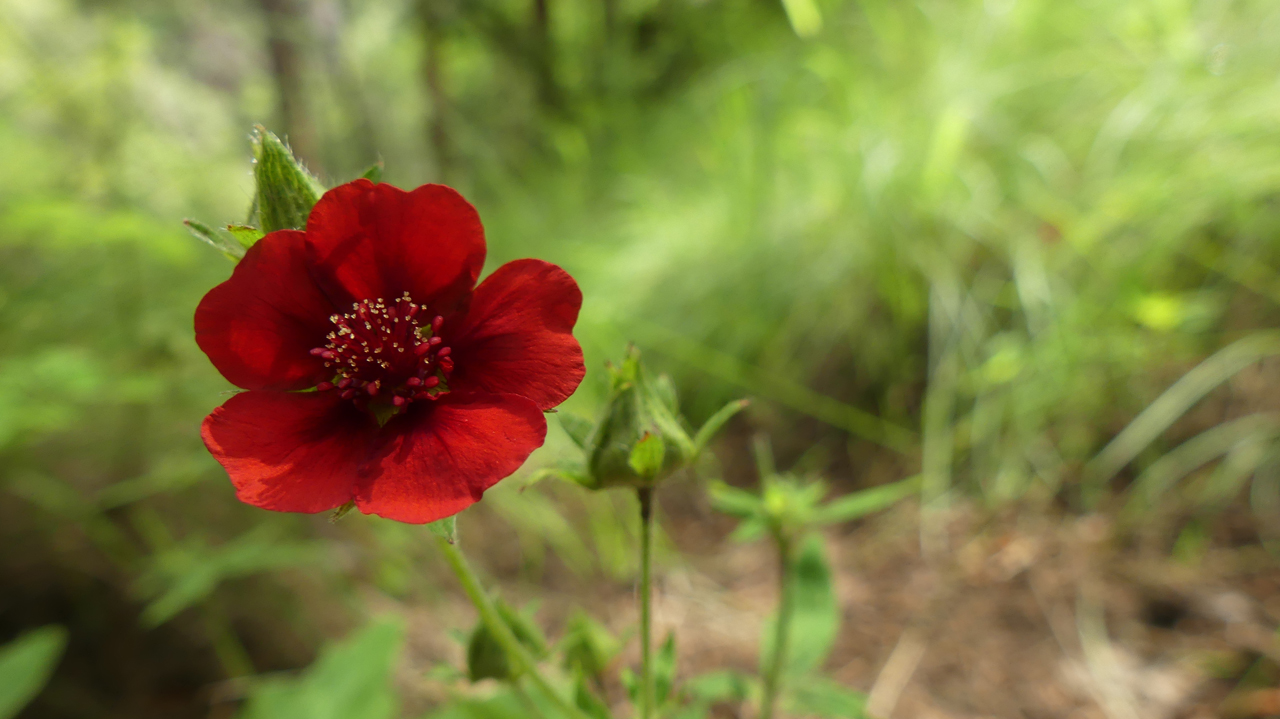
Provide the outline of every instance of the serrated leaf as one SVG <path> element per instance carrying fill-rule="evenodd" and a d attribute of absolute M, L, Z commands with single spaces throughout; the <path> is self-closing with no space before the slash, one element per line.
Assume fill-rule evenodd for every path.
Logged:
<path fill-rule="evenodd" d="M 283 229 L 303 229 L 311 210 L 324 192 L 324 187 L 294 156 L 289 148 L 273 134 L 259 126 L 254 141 L 257 213 L 261 229 L 267 233 Z"/>
<path fill-rule="evenodd" d="M 631 450 L 628 462 L 632 470 L 641 477 L 650 479 L 656 476 L 661 471 L 665 457 L 665 444 L 661 435 L 654 433 L 646 433 L 635 445 Z"/>
<path fill-rule="evenodd" d="M 67 633 L 61 626 L 49 625 L 26 633 L 0 648 L 0 719 L 12 719 L 36 696 L 45 685 L 54 671 L 66 645 Z"/>
<path fill-rule="evenodd" d="M 783 664 L 789 675 L 798 675 L 817 670 L 826 659 L 832 647 L 840 625 L 840 612 L 832 584 L 832 575 L 821 536 L 815 534 L 806 538 L 798 551 L 791 570 L 790 587 L 793 609 L 790 631 Z M 766 623 L 762 644 L 762 667 L 766 657 L 772 656 L 776 614 Z"/>
<path fill-rule="evenodd" d="M 261 229 L 246 225 L 237 225 L 233 224 L 226 227 L 227 232 L 231 234 L 246 251 L 266 235 Z"/>
<path fill-rule="evenodd" d="M 888 508 L 905 498 L 918 493 L 921 485 L 920 474 L 900 481 L 863 490 L 846 495 L 819 507 L 814 518 L 818 524 L 830 524 L 851 521 Z"/>

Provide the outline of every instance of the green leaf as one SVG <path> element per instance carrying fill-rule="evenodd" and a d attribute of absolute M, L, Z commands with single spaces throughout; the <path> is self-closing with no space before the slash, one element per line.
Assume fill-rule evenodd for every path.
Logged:
<path fill-rule="evenodd" d="M 375 623 L 338 644 L 326 646 L 317 661 L 299 678 L 267 680 L 252 686 L 246 707 L 237 715 L 237 719 L 392 719 L 400 714 L 391 682 L 392 672 L 403 642 L 404 629 L 398 621 L 384 620 Z"/>
<path fill-rule="evenodd" d="M 568 621 L 565 636 L 561 643 L 565 666 L 571 669 L 578 669 L 586 675 L 602 681 L 608 666 L 617 655 L 621 648 L 621 644 L 611 632 L 581 609 L 577 609 Z"/>
<path fill-rule="evenodd" d="M 237 261 L 244 256 L 246 248 L 226 237 L 221 233 L 206 225 L 194 219 L 186 219 L 182 222 L 193 236 L 217 250 L 230 259 Z"/>
<path fill-rule="evenodd" d="M 885 509 L 918 492 L 922 482 L 919 474 L 900 481 L 848 494 L 818 508 L 814 520 L 820 524 L 831 524 L 851 521 Z"/>
<path fill-rule="evenodd" d="M 866 710 L 866 694 L 844 686 L 832 680 L 819 676 L 805 676 L 796 678 L 792 681 L 785 703 L 789 715 L 820 717 L 824 719 L 869 719 Z"/>
<path fill-rule="evenodd" d="M 742 489 L 734 487 L 717 479 L 708 484 L 708 494 L 713 508 L 720 512 L 742 519 L 746 519 L 763 515 L 763 505 L 761 497 Z"/>
<path fill-rule="evenodd" d="M 563 429 L 570 438 L 580 449 L 587 450 L 589 441 L 595 425 L 589 420 L 573 413 L 561 412 L 557 416 Z"/>
<path fill-rule="evenodd" d="M 674 684 L 676 672 L 676 655 L 675 636 L 674 632 L 669 632 L 665 641 L 653 659 L 654 702 L 660 706 L 669 698 Z"/>
<path fill-rule="evenodd" d="M 591 689 L 583 676 L 579 674 L 575 680 L 574 702 L 576 706 L 593 719 L 611 719 L 611 714 L 607 705 Z"/>
<path fill-rule="evenodd" d="M 641 477 L 650 479 L 656 476 L 661 471 L 665 457 L 665 444 L 661 435 L 654 433 L 646 433 L 634 446 L 631 450 L 628 463 L 632 470 Z"/>
<path fill-rule="evenodd" d="M 767 535 L 770 529 L 768 521 L 761 517 L 752 517 L 746 519 L 735 528 L 728 537 L 731 541 L 739 543 L 746 543 L 755 541 Z"/>
<path fill-rule="evenodd" d="M 288 147 L 273 134 L 258 126 L 254 142 L 256 193 L 256 201 L 260 227 L 265 233 L 283 229 L 303 229 L 311 210 L 324 192 L 324 187 L 294 156 Z"/>
<path fill-rule="evenodd" d="M 467 664 L 467 676 L 472 683 L 487 679 L 506 681 L 512 678 L 511 666 L 505 650 L 488 629 L 483 621 L 479 621 L 474 628 L 467 646 L 466 660 Z"/>
<path fill-rule="evenodd" d="M 233 224 L 227 226 L 226 230 L 233 236 L 246 251 L 250 248 L 266 234 L 261 229 L 246 225 L 237 225 Z"/>
<path fill-rule="evenodd" d="M 367 179 L 376 184 L 381 182 L 384 167 L 384 163 L 380 160 L 372 165 L 359 176 L 364 179 Z"/>
<path fill-rule="evenodd" d="M 682 692 L 691 698 L 699 701 L 711 703 L 722 702 L 740 702 L 746 699 L 751 687 L 752 679 L 740 672 L 733 670 L 719 670 L 692 678 L 683 683 Z"/>
<path fill-rule="evenodd" d="M 825 555 L 825 548 L 821 537 L 815 534 L 809 536 L 801 546 L 791 570 L 790 588 L 793 605 L 792 621 L 784 665 L 788 675 L 798 675 L 817 670 L 826 659 L 831 649 L 840 625 L 840 612 L 832 584 L 832 573 Z M 762 642 L 762 664 L 772 653 L 775 616 L 767 622 Z"/>
<path fill-rule="evenodd" d="M 468 642 L 467 653 L 468 676 L 472 682 L 490 678 L 506 681 L 513 678 L 508 657 L 505 650 L 489 630 L 484 621 L 478 621 Z M 495 603 L 497 611 L 519 642 L 525 646 L 536 659 L 546 654 L 546 641 L 541 632 L 530 619 L 499 600 Z"/>
<path fill-rule="evenodd" d="M 42 689 L 52 674 L 64 650 L 67 639 L 66 630 L 59 626 L 50 625 L 26 633 L 0 648 L 0 719 L 10 719 L 18 714 Z"/>
<path fill-rule="evenodd" d="M 437 536 L 444 539 L 451 544 L 456 544 L 458 540 L 457 525 L 457 514 L 427 524 L 427 529 Z"/>
<path fill-rule="evenodd" d="M 698 431 L 693 439 L 694 450 L 695 454 L 700 454 L 706 446 L 730 419 L 749 405 L 749 400 L 741 399 L 730 402 L 708 419 Z"/>

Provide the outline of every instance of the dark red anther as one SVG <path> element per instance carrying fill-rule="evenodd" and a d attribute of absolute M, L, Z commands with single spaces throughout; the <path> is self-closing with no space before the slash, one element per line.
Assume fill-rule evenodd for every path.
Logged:
<path fill-rule="evenodd" d="M 416 304 L 411 303 L 408 308 L 407 315 L 410 318 L 414 317 L 417 313 L 419 308 Z"/>
<path fill-rule="evenodd" d="M 429 352 L 432 346 L 429 342 L 422 342 L 414 347 L 413 352 L 420 357 Z"/>
<path fill-rule="evenodd" d="M 439 363 L 440 368 L 445 372 L 450 372 L 454 368 L 454 364 L 451 358 L 446 357 L 441 359 Z"/>
<path fill-rule="evenodd" d="M 334 388 L 333 384 L 329 382 L 322 382 L 316 385 L 316 390 L 321 392 L 330 390 Z"/>
<path fill-rule="evenodd" d="M 432 320 L 431 325 L 433 333 L 438 333 L 443 324 L 444 320 L 443 316 L 437 316 Z"/>
<path fill-rule="evenodd" d="M 443 358 L 449 356 L 451 352 L 451 347 L 443 347 L 437 352 L 436 356 L 439 358 Z"/>
<path fill-rule="evenodd" d="M 420 378 L 416 377 L 410 377 L 406 382 L 407 387 L 417 387 L 423 384 L 423 382 Z"/>
<path fill-rule="evenodd" d="M 317 347 L 310 350 L 309 353 L 313 356 L 319 357 L 323 355 L 328 352 L 327 348 L 321 347 Z"/>
<path fill-rule="evenodd" d="M 379 382 L 373 382 L 369 383 L 364 387 L 370 396 L 377 396 L 379 389 Z"/>
<path fill-rule="evenodd" d="M 422 386 L 429 389 L 437 386 L 440 382 L 439 377 L 435 376 L 430 376 L 421 382 Z"/>
<path fill-rule="evenodd" d="M 347 400 L 351 399 L 356 396 L 357 392 L 355 389 L 350 388 L 343 391 L 340 395 L 341 398 Z"/>
<path fill-rule="evenodd" d="M 437 346 L 443 342 L 442 338 L 438 336 L 432 336 L 427 342 L 431 347 Z"/>
<path fill-rule="evenodd" d="M 423 391 L 415 394 L 413 398 L 416 400 L 423 400 L 432 399 L 432 396 L 427 392 Z"/>
<path fill-rule="evenodd" d="M 338 382 L 336 386 L 341 389 L 346 389 L 353 383 L 353 379 L 349 377 L 344 377 Z"/>
<path fill-rule="evenodd" d="M 405 397 L 398 395 L 394 396 L 392 401 L 393 405 L 397 407 L 401 407 L 405 405 L 407 401 Z"/>

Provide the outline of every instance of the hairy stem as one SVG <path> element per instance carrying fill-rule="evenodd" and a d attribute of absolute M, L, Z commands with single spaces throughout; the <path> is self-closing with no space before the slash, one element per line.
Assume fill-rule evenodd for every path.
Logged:
<path fill-rule="evenodd" d="M 474 571 L 457 545 L 442 537 L 437 537 L 437 542 L 468 597 L 476 608 L 487 629 L 505 651 L 514 671 L 514 682 L 522 675 L 527 675 L 538 688 L 556 707 L 562 715 L 571 719 L 589 719 L 586 715 L 555 690 L 540 672 L 533 658 L 516 637 L 507 623 L 502 619 Z"/>
<path fill-rule="evenodd" d="M 654 714 L 654 700 L 652 658 L 652 584 L 651 580 L 653 532 L 653 488 L 643 487 L 636 490 L 639 501 L 641 526 L 640 584 L 639 589 L 641 658 L 640 719 L 650 719 Z"/>
<path fill-rule="evenodd" d="M 791 546 L 788 538 L 780 536 L 776 538 L 779 558 L 779 598 L 772 653 L 766 666 L 766 672 L 763 678 L 763 695 L 760 715 L 760 719 L 772 719 L 778 695 L 781 688 L 781 682 L 794 607 L 791 584 L 792 570 Z"/>

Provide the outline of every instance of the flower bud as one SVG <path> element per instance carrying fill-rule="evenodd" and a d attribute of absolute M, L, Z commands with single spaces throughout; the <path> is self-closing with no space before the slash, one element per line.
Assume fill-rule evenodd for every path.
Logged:
<path fill-rule="evenodd" d="M 272 133 L 259 125 L 253 141 L 255 160 L 254 174 L 256 183 L 255 206 L 259 227 L 266 233 L 282 229 L 304 229 L 310 212 L 325 190 L 323 186 L 294 156 L 288 147 Z"/>
<path fill-rule="evenodd" d="M 650 378 L 640 362 L 638 349 L 632 347 L 620 366 L 610 366 L 610 392 L 605 415 L 588 442 L 588 473 L 596 487 L 652 485 L 694 456 L 694 443 L 680 422 L 673 387 L 667 377 Z"/>

